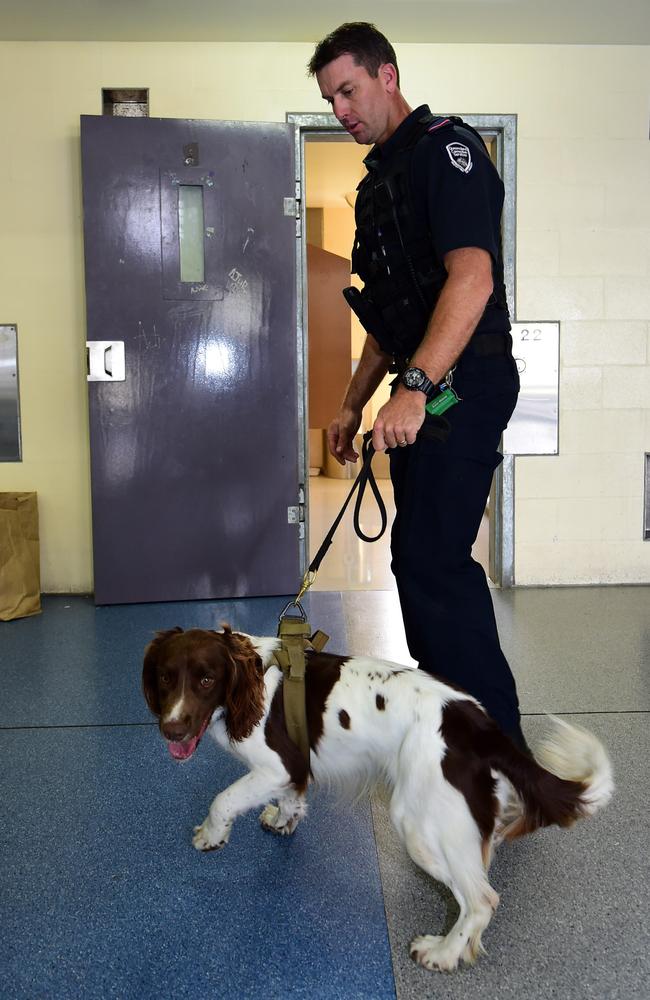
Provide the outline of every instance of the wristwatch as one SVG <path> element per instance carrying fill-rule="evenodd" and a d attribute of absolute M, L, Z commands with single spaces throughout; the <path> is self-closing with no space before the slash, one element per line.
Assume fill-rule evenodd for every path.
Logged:
<path fill-rule="evenodd" d="M 408 389 L 412 391 L 418 390 L 424 392 L 429 400 L 436 392 L 436 387 L 423 370 L 416 367 L 410 367 L 405 369 L 401 377 L 402 384 Z"/>

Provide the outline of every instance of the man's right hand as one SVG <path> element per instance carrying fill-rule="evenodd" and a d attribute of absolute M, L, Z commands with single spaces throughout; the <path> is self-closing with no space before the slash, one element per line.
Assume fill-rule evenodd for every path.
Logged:
<path fill-rule="evenodd" d="M 341 465 L 345 465 L 346 461 L 356 462 L 359 456 L 353 446 L 354 438 L 361 424 L 361 414 L 348 409 L 342 409 L 337 417 L 329 426 L 327 432 L 328 447 L 331 454 Z"/>

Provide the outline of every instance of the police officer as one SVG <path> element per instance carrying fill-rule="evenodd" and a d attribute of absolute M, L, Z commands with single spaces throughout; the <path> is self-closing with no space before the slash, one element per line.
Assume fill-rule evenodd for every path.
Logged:
<path fill-rule="evenodd" d="M 389 401 L 380 409 L 373 427 L 373 444 L 376 450 L 389 450 L 396 509 L 391 541 L 392 558 L 409 649 L 420 668 L 448 679 L 477 697 L 490 714 L 522 749 L 527 749 L 521 728 L 515 683 L 499 642 L 491 597 L 483 569 L 471 556 L 495 470 L 502 458 L 497 447 L 517 400 L 519 384 L 514 360 L 504 285 L 500 230 L 504 188 L 480 136 L 458 118 L 432 115 L 426 104 L 412 110 L 401 93 L 395 50 L 371 23 L 345 23 L 318 44 L 308 67 L 334 114 L 357 143 L 373 146 L 364 162 L 368 171 L 358 188 L 352 268 L 365 283 L 361 292 L 350 288 L 345 294 L 367 332 L 362 355 L 338 414 L 328 429 L 329 450 L 341 464 L 359 458 L 352 445 L 364 407 L 389 369 L 397 373 Z M 429 415 L 424 406 L 439 397 L 439 387 L 450 371 L 459 401 L 442 415 Z"/>

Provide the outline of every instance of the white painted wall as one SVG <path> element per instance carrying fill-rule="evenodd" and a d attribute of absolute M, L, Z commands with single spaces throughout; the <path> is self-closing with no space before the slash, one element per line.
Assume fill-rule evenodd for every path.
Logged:
<path fill-rule="evenodd" d="M 518 114 L 517 318 L 561 321 L 560 456 L 516 459 L 516 570 L 518 584 L 650 582 L 650 542 L 642 542 L 643 453 L 650 450 L 650 99 L 650 47 L 502 46 L 396 44 L 405 95 L 413 106 L 427 100 L 437 112 Z M 152 116 L 284 121 L 286 111 L 326 110 L 315 85 L 304 72 L 312 47 L 306 44 L 79 43 L 0 43 L 0 113 L 4 138 L 0 167 L 0 323 L 19 324 L 24 462 L 0 464 L 0 490 L 37 489 L 40 501 L 43 590 L 86 591 L 92 588 L 87 413 L 84 361 L 85 334 L 78 115 L 101 113 L 101 86 L 150 87 Z"/>

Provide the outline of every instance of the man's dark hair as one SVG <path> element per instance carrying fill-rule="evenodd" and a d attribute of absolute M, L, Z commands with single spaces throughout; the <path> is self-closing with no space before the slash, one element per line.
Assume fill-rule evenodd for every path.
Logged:
<path fill-rule="evenodd" d="M 342 55 L 348 54 L 352 56 L 356 64 L 364 67 L 370 76 L 376 78 L 381 64 L 390 63 L 395 66 L 397 73 L 397 83 L 399 87 L 399 70 L 394 49 L 388 40 L 373 24 L 366 22 L 350 22 L 340 26 L 319 42 L 308 65 L 309 74 L 313 76 L 328 64 Z"/>

